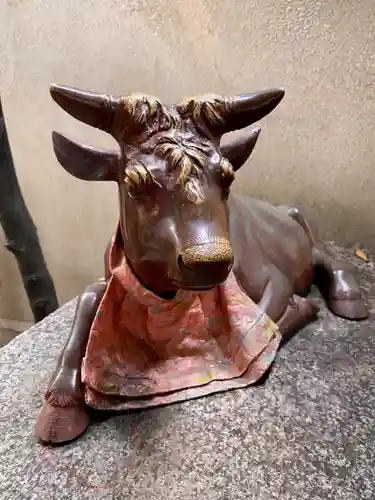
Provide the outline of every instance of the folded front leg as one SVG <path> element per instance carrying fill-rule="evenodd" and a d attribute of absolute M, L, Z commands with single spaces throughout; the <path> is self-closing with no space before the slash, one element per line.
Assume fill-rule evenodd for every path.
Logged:
<path fill-rule="evenodd" d="M 284 314 L 292 296 L 293 296 L 293 290 L 290 282 L 285 276 L 276 269 L 274 269 L 269 275 L 266 285 L 264 288 L 261 299 L 258 304 L 258 307 L 268 315 L 273 322 L 277 323 Z"/>
<path fill-rule="evenodd" d="M 265 311 L 268 315 L 278 326 L 283 339 L 283 345 L 293 335 L 299 330 L 315 319 L 319 309 L 311 300 L 303 298 L 293 294 L 293 290 L 291 285 L 287 278 L 277 271 L 271 274 L 262 298 L 258 305 L 261 309 Z"/>
<path fill-rule="evenodd" d="M 90 419 L 84 399 L 84 390 L 81 380 L 81 367 L 90 333 L 91 326 L 102 298 L 106 289 L 106 282 L 103 280 L 87 287 L 79 299 L 70 335 L 61 353 L 54 373 L 50 381 L 48 389 L 45 395 L 45 403 L 37 419 L 35 431 L 39 440 L 45 444 L 59 444 L 73 440 L 84 432 L 90 423 Z"/>
<path fill-rule="evenodd" d="M 300 297 L 296 295 L 291 298 L 291 300 L 284 314 L 277 323 L 280 332 L 282 336 L 282 346 L 298 331 L 316 319 L 317 315 L 319 311 L 319 307 L 315 303 L 309 299 Z"/>

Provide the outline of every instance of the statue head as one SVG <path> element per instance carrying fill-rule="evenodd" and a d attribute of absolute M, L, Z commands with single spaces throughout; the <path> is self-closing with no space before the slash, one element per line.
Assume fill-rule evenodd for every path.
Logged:
<path fill-rule="evenodd" d="M 79 90 L 71 87 L 51 85 L 51 94 L 54 100 L 73 117 L 113 136 L 119 145 L 119 152 L 95 149 L 72 141 L 59 133 L 53 131 L 53 144 L 58 161 L 73 176 L 88 181 L 112 181 L 118 184 L 121 233 L 125 255 L 134 272 L 143 283 L 159 295 L 179 289 L 200 290 L 210 289 L 226 279 L 233 265 L 233 251 L 231 246 L 228 216 L 228 199 L 236 171 L 246 162 L 256 143 L 260 129 L 248 127 L 272 111 L 283 98 L 284 90 L 274 89 L 231 97 L 208 95 L 190 98 L 179 104 L 167 106 L 154 97 L 141 94 L 131 94 L 119 97 Z M 222 144 L 224 134 L 246 127 L 243 135 Z"/>

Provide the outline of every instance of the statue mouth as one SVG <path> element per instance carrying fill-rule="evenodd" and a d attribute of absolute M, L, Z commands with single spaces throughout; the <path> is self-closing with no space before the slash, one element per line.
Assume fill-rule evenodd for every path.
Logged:
<path fill-rule="evenodd" d="M 211 290 L 217 286 L 217 284 L 213 284 L 215 285 L 203 286 L 190 286 L 185 288 L 186 290 L 201 291 L 207 291 Z"/>
<path fill-rule="evenodd" d="M 178 281 L 173 281 L 172 284 L 177 288 L 182 290 L 189 291 L 200 292 L 209 291 L 213 289 L 219 285 L 225 280 L 221 281 L 215 281 L 214 283 L 206 284 L 189 284 Z"/>

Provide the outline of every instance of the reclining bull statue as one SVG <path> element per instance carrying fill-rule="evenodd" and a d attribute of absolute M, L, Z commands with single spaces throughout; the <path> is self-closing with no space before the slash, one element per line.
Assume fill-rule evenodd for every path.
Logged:
<path fill-rule="evenodd" d="M 118 97 L 79 90 L 68 86 L 52 85 L 50 92 L 55 102 L 76 119 L 112 135 L 119 144 L 119 152 L 94 149 L 77 143 L 53 131 L 53 145 L 58 161 L 69 174 L 87 181 L 113 181 L 118 184 L 120 213 L 116 230 L 105 252 L 105 277 L 85 290 L 78 301 L 72 328 L 46 392 L 44 405 L 36 421 L 36 435 L 43 444 L 64 443 L 79 437 L 88 427 L 94 410 L 121 411 L 159 406 L 252 385 L 268 371 L 285 339 L 316 318 L 318 307 L 307 297 L 312 283 L 317 285 L 329 308 L 335 315 L 354 320 L 365 319 L 368 313 L 359 285 L 351 270 L 328 254 L 309 223 L 298 209 L 268 203 L 229 192 L 236 173 L 248 159 L 257 141 L 260 129 L 249 127 L 270 113 L 284 97 L 284 90 L 274 89 L 232 97 L 206 95 L 188 99 L 178 105 L 166 106 L 153 96 L 134 94 Z M 243 135 L 222 141 L 224 134 L 245 128 Z"/>

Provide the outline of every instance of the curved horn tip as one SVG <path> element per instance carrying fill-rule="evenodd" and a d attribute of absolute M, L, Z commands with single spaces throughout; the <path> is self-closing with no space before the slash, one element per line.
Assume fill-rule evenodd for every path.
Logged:
<path fill-rule="evenodd" d="M 68 86 L 55 83 L 52 83 L 49 89 L 51 94 L 68 90 L 72 90 L 74 89 Z"/>
<path fill-rule="evenodd" d="M 278 95 L 283 96 L 285 95 L 285 89 L 286 88 L 281 87 L 277 88 L 271 89 L 272 90 L 278 94 Z"/>
<path fill-rule="evenodd" d="M 260 92 L 263 94 L 267 94 L 269 98 L 274 99 L 280 101 L 282 100 L 285 94 L 285 89 L 283 88 L 271 88 Z"/>
<path fill-rule="evenodd" d="M 53 143 L 54 145 L 57 143 L 61 142 L 66 141 L 66 137 L 62 134 L 60 133 L 55 130 L 53 130 L 51 134 Z"/>
<path fill-rule="evenodd" d="M 54 99 L 55 99 L 56 95 L 58 95 L 61 91 L 61 85 L 60 85 L 53 83 L 52 83 L 49 88 L 49 92 L 51 97 Z"/>
<path fill-rule="evenodd" d="M 279 88 L 278 91 L 280 98 L 280 100 L 284 98 L 285 94 L 285 89 L 283 88 Z"/>
<path fill-rule="evenodd" d="M 74 142 L 64 135 L 54 130 L 53 130 L 51 135 L 52 137 L 52 141 L 53 149 L 57 155 L 59 151 L 64 150 L 65 150 L 65 148 L 71 144 L 75 144 Z"/>
<path fill-rule="evenodd" d="M 77 88 L 72 86 L 66 85 L 56 84 L 54 83 L 50 85 L 50 95 L 54 98 L 60 96 L 64 96 L 68 97 L 77 96 L 85 93 L 87 93 Z"/>
<path fill-rule="evenodd" d="M 55 83 L 51 83 L 49 88 L 50 92 L 54 91 L 60 88 L 62 86 L 59 84 Z"/>

